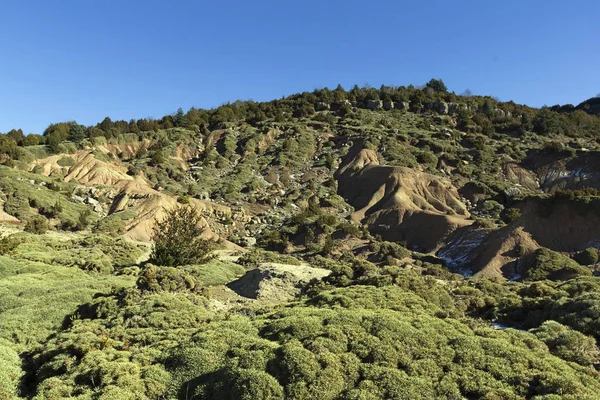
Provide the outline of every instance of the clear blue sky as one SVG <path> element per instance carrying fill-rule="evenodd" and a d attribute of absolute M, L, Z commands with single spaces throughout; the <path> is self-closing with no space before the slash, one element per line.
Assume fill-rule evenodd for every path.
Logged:
<path fill-rule="evenodd" d="M 354 83 L 371 86 L 421 84 L 433 77 L 442 78 L 450 89 L 458 93 L 468 88 L 475 94 L 487 94 L 535 106 L 580 102 L 600 92 L 600 1 L 513 0 L 501 1 L 328 1 L 206 1 L 60 0 L 54 1 L 3 0 L 0 9 L 0 133 L 15 127 L 40 134 L 50 122 L 74 120 L 89 126 L 109 115 L 113 120 L 162 116 L 190 106 L 209 108 L 238 99 L 268 100 L 290 94 L 340 83 L 348 90 Z"/>

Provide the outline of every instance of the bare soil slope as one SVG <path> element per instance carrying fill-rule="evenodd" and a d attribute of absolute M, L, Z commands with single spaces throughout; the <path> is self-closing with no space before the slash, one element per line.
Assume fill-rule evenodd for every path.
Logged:
<path fill-rule="evenodd" d="M 371 150 L 364 149 L 351 152 L 336 174 L 339 184 L 339 192 L 356 210 L 351 217 L 357 221 L 362 220 L 368 223 L 371 231 L 380 234 L 387 240 L 406 241 L 408 246 L 425 251 L 437 250 L 445 237 L 458 228 L 473 223 L 468 220 L 469 214 L 465 206 L 459 199 L 459 195 L 455 187 L 447 180 L 410 168 L 384 166 L 380 165 L 376 153 Z"/>
<path fill-rule="evenodd" d="M 153 189 L 145 178 L 141 175 L 133 177 L 127 174 L 125 168 L 116 161 L 114 163 L 98 160 L 90 150 L 82 150 L 74 154 L 61 154 L 37 160 L 31 164 L 31 170 L 37 166 L 41 167 L 41 173 L 48 176 L 60 174 L 67 181 L 74 181 L 86 186 L 103 186 L 110 187 L 115 194 L 109 210 L 109 214 L 125 210 L 134 210 L 137 216 L 127 224 L 125 236 L 135 241 L 144 242 L 150 241 L 155 221 L 163 217 L 166 210 L 178 204 L 176 198 Z M 203 217 L 202 223 L 206 228 L 205 233 L 207 238 L 218 240 L 218 235 L 211 230 L 206 218 L 218 219 L 231 217 L 232 212 L 229 207 L 211 202 L 192 199 L 190 204 L 198 210 Z M 76 164 L 70 166 L 62 166 L 57 163 L 61 158 L 72 158 Z M 133 153 L 137 148 L 141 148 L 143 144 L 131 148 L 127 147 L 122 151 L 129 151 Z"/>
<path fill-rule="evenodd" d="M 533 198 L 525 201 L 519 205 L 521 217 L 509 225 L 497 230 L 467 228 L 457 231 L 437 254 L 451 266 L 461 269 L 467 269 L 476 276 L 489 278 L 516 279 L 527 262 L 527 256 L 540 247 L 545 247 L 558 252 L 573 253 L 592 247 L 600 247 L 600 204 L 564 199 L 537 199 Z"/>

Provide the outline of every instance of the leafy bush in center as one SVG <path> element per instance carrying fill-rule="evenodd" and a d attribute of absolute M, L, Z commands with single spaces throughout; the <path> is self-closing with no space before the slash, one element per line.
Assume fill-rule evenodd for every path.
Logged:
<path fill-rule="evenodd" d="M 157 222 L 155 227 L 153 237 L 154 245 L 149 262 L 157 265 L 174 267 L 179 266 L 204 263 L 210 259 L 209 254 L 214 247 L 214 243 L 201 237 L 205 232 L 205 228 L 201 227 L 201 217 L 197 211 L 190 206 L 182 206 L 168 210 L 166 217 L 162 220 Z"/>

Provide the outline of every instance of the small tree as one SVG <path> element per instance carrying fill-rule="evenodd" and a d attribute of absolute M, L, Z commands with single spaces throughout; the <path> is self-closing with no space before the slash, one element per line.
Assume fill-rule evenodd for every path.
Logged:
<path fill-rule="evenodd" d="M 583 251 L 575 255 L 574 258 L 579 264 L 584 266 L 591 265 L 598 263 L 599 259 L 599 253 L 598 249 L 594 248 L 588 248 Z"/>
<path fill-rule="evenodd" d="M 91 210 L 87 209 L 80 213 L 78 220 L 76 224 L 76 230 L 85 230 L 89 224 L 89 220 L 91 216 Z"/>
<path fill-rule="evenodd" d="M 177 111 L 174 118 L 175 122 L 176 127 L 186 127 L 188 123 L 186 114 L 184 112 L 182 108 L 180 107 Z"/>
<path fill-rule="evenodd" d="M 436 79 L 432 78 L 426 85 L 426 87 L 430 88 L 436 92 L 447 92 L 447 88 L 442 79 Z"/>
<path fill-rule="evenodd" d="M 197 211 L 191 206 L 177 206 L 167 211 L 166 217 L 161 220 L 156 222 L 152 238 L 154 242 L 154 246 L 149 261 L 156 265 L 173 267 L 192 264 L 199 264 L 207 262 L 211 258 L 209 254 L 214 248 L 214 242 L 201 238 L 206 228 L 200 226 L 201 217 Z"/>
<path fill-rule="evenodd" d="M 46 218 L 40 215 L 36 215 L 29 219 L 26 223 L 24 229 L 27 232 L 37 234 L 45 234 L 48 229 L 48 222 Z"/>
<path fill-rule="evenodd" d="M 73 123 L 70 127 L 68 133 L 68 139 L 76 143 L 80 143 L 83 139 L 85 139 L 86 134 L 86 130 L 85 126 L 77 124 L 78 123 Z"/>

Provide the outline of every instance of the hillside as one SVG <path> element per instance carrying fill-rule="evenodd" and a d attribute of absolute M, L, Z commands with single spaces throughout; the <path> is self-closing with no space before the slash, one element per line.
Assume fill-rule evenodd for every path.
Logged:
<path fill-rule="evenodd" d="M 442 81 L 432 80 L 422 88 L 402 87 L 320 89 L 262 103 L 237 101 L 211 110 L 191 109 L 156 119 L 113 121 L 108 117 L 93 127 L 66 121 L 49 125 L 43 135 L 25 135 L 18 129 L 0 135 L 0 357 L 0 398 L 79 399 L 522 399 L 595 399 L 600 388 L 599 314 L 600 182 L 600 118 L 584 106 L 535 108 L 481 96 L 460 96 L 446 91 Z M 199 238 L 213 249 L 212 258 L 184 265 L 155 265 L 148 261 L 157 224 L 179 206 L 198 213 Z"/>
<path fill-rule="evenodd" d="M 579 104 L 576 108 L 584 111 L 594 115 L 600 115 L 600 96 L 595 96 L 597 97 L 591 98 Z"/>

